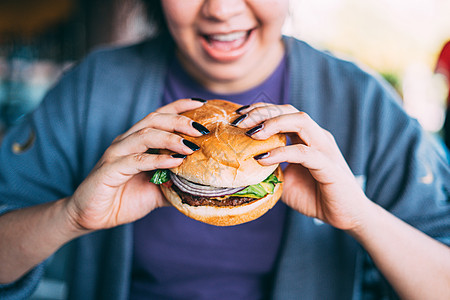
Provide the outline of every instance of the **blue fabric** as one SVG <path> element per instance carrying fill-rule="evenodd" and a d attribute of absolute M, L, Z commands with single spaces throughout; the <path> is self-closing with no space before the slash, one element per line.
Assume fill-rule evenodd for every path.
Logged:
<path fill-rule="evenodd" d="M 450 236 L 449 202 L 450 188 L 450 171 L 442 153 L 427 137 L 416 121 L 408 117 L 401 107 L 399 100 L 389 87 L 378 78 L 363 71 L 352 63 L 339 60 L 325 53 L 320 53 L 303 43 L 291 39 L 287 41 L 289 51 L 296 54 L 287 56 L 291 59 L 291 92 L 290 100 L 298 108 L 306 112 L 320 125 L 331 132 L 356 177 L 363 179 L 365 190 L 369 198 L 409 223 L 430 235 L 443 241 Z M 363 299 L 370 291 L 365 288 L 364 276 L 366 271 L 364 262 L 366 255 L 353 239 L 328 225 L 318 223 L 297 213 L 291 213 L 287 235 L 279 263 L 273 298 L 286 299 L 298 299 L 299 295 L 307 299 Z M 380 278 L 371 285 L 390 292 L 385 295 L 388 299 L 393 290 L 384 287 L 386 283 Z M 430 183 L 423 180 L 430 170 L 435 178 Z"/>
<path fill-rule="evenodd" d="M 53 89 L 39 108 L 19 127 L 12 129 L 5 138 L 0 149 L 0 212 L 57 199 L 70 194 L 89 172 L 111 141 L 148 113 L 160 106 L 167 67 L 173 56 L 172 41 L 162 38 L 129 47 L 96 52 L 66 75 Z M 450 173 L 448 164 L 435 142 L 431 143 L 416 121 L 405 114 L 397 98 L 383 82 L 352 64 L 316 50 L 304 43 L 291 38 L 285 38 L 290 78 L 289 100 L 297 108 L 306 112 L 322 126 L 332 133 L 355 175 L 364 185 L 368 197 L 427 234 L 448 243 L 450 239 L 449 197 L 450 191 Z M 363 250 L 352 238 L 340 231 L 289 210 L 287 225 L 277 266 L 273 289 L 273 299 L 364 299 L 374 289 L 383 290 L 386 284 L 379 276 L 366 276 L 371 269 Z M 68 278 L 70 299 L 127 299 L 131 270 L 133 224 L 101 231 L 76 239 L 71 244 L 74 250 L 72 276 Z M 26 277 L 6 287 L 0 286 L 0 299 L 18 299 L 32 293 L 40 277 L 40 271 L 33 271 Z M 28 139 L 30 132 L 36 132 L 36 139 L 32 147 L 21 154 L 13 154 L 12 149 L 14 142 L 22 143 Z M 389 291 L 382 296 L 394 297 Z"/>
<path fill-rule="evenodd" d="M 58 199 L 72 194 L 76 187 L 88 174 L 112 140 L 145 116 L 160 107 L 161 95 L 167 61 L 171 56 L 172 42 L 166 39 L 146 42 L 132 47 L 109 50 L 100 50 L 90 55 L 81 63 L 65 74 L 59 83 L 51 90 L 37 110 L 30 115 L 20 126 L 9 131 L 3 140 L 0 152 L 0 208 L 2 213 L 22 207 Z M 132 244 L 132 224 L 84 236 L 70 244 L 74 248 L 73 263 L 70 267 L 72 275 L 68 280 L 71 287 L 69 294 L 71 299 L 111 299 L 123 297 L 128 293 L 128 280 L 131 267 Z M 8 286 L 8 294 L 30 295 L 36 287 L 39 276 L 35 276 L 23 283 L 18 281 L 17 285 Z M 29 150 L 17 155 L 11 150 L 16 142 L 23 144 L 31 131 L 36 132 L 36 141 Z M 0 299 L 3 299 L 4 288 L 0 285 Z M 116 280 L 121 284 L 110 284 Z"/>

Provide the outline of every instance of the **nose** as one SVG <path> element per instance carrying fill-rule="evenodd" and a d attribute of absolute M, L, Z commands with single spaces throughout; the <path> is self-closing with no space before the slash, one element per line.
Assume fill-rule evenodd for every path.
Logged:
<path fill-rule="evenodd" d="M 244 0 L 205 0 L 202 10 L 203 15 L 207 18 L 218 21 L 226 21 L 231 18 L 240 14 L 245 10 L 246 4 Z"/>

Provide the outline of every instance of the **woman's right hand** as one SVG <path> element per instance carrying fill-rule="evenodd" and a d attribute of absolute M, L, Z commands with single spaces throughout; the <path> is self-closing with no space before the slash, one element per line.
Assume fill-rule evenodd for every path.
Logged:
<path fill-rule="evenodd" d="M 176 158 L 166 154 L 147 154 L 148 149 L 168 149 L 182 155 L 190 155 L 194 150 L 185 145 L 182 137 L 174 132 L 183 133 L 190 136 L 197 137 L 203 134 L 193 126 L 193 120 L 178 114 L 199 107 L 204 103 L 187 99 L 181 99 L 160 108 L 137 123 L 126 132 L 116 138 L 106 151 L 88 176 L 80 185 L 72 196 L 67 199 L 66 208 L 72 223 L 77 229 L 86 230 L 92 230 L 109 228 L 134 221 L 143 217 L 156 208 L 168 205 L 159 187 L 149 181 L 148 171 L 176 167 L 182 163 L 183 158 Z"/>

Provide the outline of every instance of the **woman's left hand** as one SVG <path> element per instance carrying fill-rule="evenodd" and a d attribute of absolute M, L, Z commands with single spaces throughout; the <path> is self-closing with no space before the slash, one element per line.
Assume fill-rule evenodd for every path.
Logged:
<path fill-rule="evenodd" d="M 345 230 L 362 245 L 384 276 L 402 299 L 428 299 L 450 294 L 448 286 L 450 275 L 450 254 L 449 247 L 433 239 L 399 219 L 367 198 L 355 179 L 331 134 L 322 128 L 305 113 L 300 112 L 290 105 L 274 105 L 259 103 L 239 112 L 248 114 L 238 126 L 248 128 L 254 132 L 251 136 L 256 139 L 265 139 L 274 134 L 281 132 L 289 134 L 292 144 L 272 150 L 259 161 L 262 165 L 267 165 L 285 162 L 289 163 L 284 172 L 285 176 L 282 199 L 287 205 L 305 215 L 317 218 L 339 229 Z M 407 248 L 409 255 L 404 255 Z M 443 296 L 446 300 L 450 297 Z"/>
<path fill-rule="evenodd" d="M 261 165 L 269 165 L 285 162 L 289 163 L 284 172 L 284 183 L 282 201 L 295 210 L 307 216 L 317 218 L 339 229 L 350 230 L 359 225 L 361 207 L 366 204 L 368 200 L 356 180 L 339 149 L 332 134 L 322 128 L 305 113 L 299 111 L 291 105 L 273 105 L 265 103 L 257 103 L 238 112 L 247 115 L 237 126 L 243 128 L 248 128 L 254 132 L 251 137 L 259 140 L 263 140 L 277 133 L 287 133 L 291 141 L 291 145 L 275 148 L 258 160 Z"/>

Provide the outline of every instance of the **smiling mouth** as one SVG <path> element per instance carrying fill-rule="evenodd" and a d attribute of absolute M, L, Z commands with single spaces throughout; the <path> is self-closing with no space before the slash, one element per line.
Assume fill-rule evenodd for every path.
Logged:
<path fill-rule="evenodd" d="M 218 60 L 231 60 L 236 58 L 244 54 L 250 42 L 254 29 L 251 30 L 230 32 L 232 33 L 201 35 L 202 40 L 202 44 L 206 52 L 212 57 Z"/>
<path fill-rule="evenodd" d="M 204 35 L 205 40 L 208 42 L 209 46 L 213 47 L 219 50 L 225 51 L 229 51 L 238 48 L 244 44 L 249 36 L 251 31 L 241 31 L 224 34 L 220 34 Z"/>

